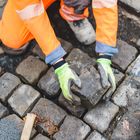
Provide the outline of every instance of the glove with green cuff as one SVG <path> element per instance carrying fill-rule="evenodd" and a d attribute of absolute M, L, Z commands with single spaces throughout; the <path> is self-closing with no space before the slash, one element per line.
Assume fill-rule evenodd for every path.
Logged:
<path fill-rule="evenodd" d="M 112 70 L 111 65 L 112 64 L 111 59 L 105 58 L 98 58 L 97 60 L 98 70 L 100 74 L 101 79 L 101 83 L 104 89 L 105 88 L 110 87 L 111 84 L 111 87 L 110 92 L 112 93 L 115 91 L 116 87 L 116 83 L 114 74 Z M 111 95 L 110 93 L 107 95 L 105 95 L 110 97 Z"/>
<path fill-rule="evenodd" d="M 65 98 L 69 101 L 73 102 L 74 99 L 71 93 L 70 87 L 72 83 L 72 82 L 77 86 L 80 88 L 81 88 L 81 81 L 80 79 L 75 72 L 71 69 L 70 68 L 68 64 L 66 63 L 56 69 L 55 70 L 55 74 L 57 75 L 60 85 L 60 86 L 62 90 L 62 92 Z"/>

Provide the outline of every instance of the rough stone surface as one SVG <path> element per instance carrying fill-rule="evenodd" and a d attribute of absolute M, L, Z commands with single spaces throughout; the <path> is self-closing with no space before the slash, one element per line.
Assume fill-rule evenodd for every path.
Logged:
<path fill-rule="evenodd" d="M 119 0 L 122 2 L 128 5 L 133 8 L 138 12 L 140 12 L 140 6 L 139 2 L 140 2 L 139 0 Z"/>
<path fill-rule="evenodd" d="M 84 118 L 85 122 L 86 122 L 94 129 L 96 129 L 101 132 L 105 132 L 108 128 L 110 124 L 110 123 L 113 119 L 119 110 L 119 107 L 110 102 L 105 102 L 107 103 L 101 103 L 99 104 L 85 115 Z"/>
<path fill-rule="evenodd" d="M 67 109 L 71 114 L 77 116 L 78 117 L 82 117 L 82 116 L 85 112 L 86 110 L 83 106 L 79 105 L 73 105 L 68 102 L 67 101 L 62 94 L 60 95 L 58 100 L 60 105 Z"/>
<path fill-rule="evenodd" d="M 10 115 L 0 120 L 0 140 L 20 140 L 21 135 L 24 125 L 23 120 L 22 120 L 14 114 Z M 31 135 L 31 139 L 33 137 L 36 132 L 37 131 L 33 128 Z"/>
<path fill-rule="evenodd" d="M 8 109 L 0 103 L 0 119 L 8 115 L 9 113 Z"/>
<path fill-rule="evenodd" d="M 60 125 L 60 124 L 64 118 L 67 114 L 65 111 L 49 100 L 44 98 L 41 98 L 35 106 L 32 111 L 32 112 L 36 114 L 41 118 L 42 121 L 43 122 L 38 125 L 42 128 L 43 128 L 44 131 L 48 133 L 49 133 L 49 132 L 51 129 L 51 127 L 56 126 Z M 52 123 L 52 126 L 50 125 L 49 127 L 48 123 Z"/>
<path fill-rule="evenodd" d="M 140 101 L 139 103 L 140 99 L 140 77 L 127 77 L 125 80 L 117 90 L 114 95 L 113 98 L 114 103 L 121 107 L 125 107 L 129 109 L 129 110 L 138 109 L 140 108 Z"/>
<path fill-rule="evenodd" d="M 112 62 L 122 69 L 122 70 L 126 70 L 126 69 L 131 62 L 135 59 L 137 52 L 136 48 L 135 48 L 132 46 L 123 41 L 119 40 L 118 39 L 118 44 L 117 44 L 119 51 L 119 53 L 113 57 Z"/>
<path fill-rule="evenodd" d="M 19 64 L 16 70 L 17 74 L 18 74 L 24 77 L 26 81 L 30 83 L 31 84 L 35 84 L 39 78 L 41 74 L 47 70 L 47 65 L 43 62 L 37 58 L 33 57 L 34 56 L 30 56 L 28 57 Z"/>
<path fill-rule="evenodd" d="M 140 77 L 140 54 L 135 61 L 128 67 L 127 72 L 129 75 L 138 76 Z"/>
<path fill-rule="evenodd" d="M 67 116 L 64 121 L 60 128 L 59 132 L 56 133 L 53 138 L 56 140 L 63 140 L 61 139 L 66 140 L 84 140 L 87 135 L 90 131 L 90 127 L 82 121 L 77 118 L 71 116 Z"/>
<path fill-rule="evenodd" d="M 140 132 L 139 134 L 140 126 L 140 117 L 139 115 L 139 119 L 135 117 L 133 112 L 129 113 L 131 112 L 128 113 L 128 111 L 122 118 L 116 127 L 112 135 L 112 138 L 110 139 L 115 140 L 139 140 L 140 138 Z"/>
<path fill-rule="evenodd" d="M 10 73 L 7 72 L 1 76 L 0 79 L 0 98 L 3 102 L 7 101 L 7 99 L 11 96 L 12 92 L 21 82 L 18 77 L 17 77 L 14 75 Z"/>
<path fill-rule="evenodd" d="M 53 68 L 50 68 L 46 74 L 40 79 L 38 83 L 38 87 L 45 92 L 45 95 L 47 95 L 51 97 L 58 95 L 60 88 L 59 83 L 55 74 Z"/>
<path fill-rule="evenodd" d="M 32 107 L 37 100 L 40 96 L 40 93 L 31 87 L 32 86 L 26 85 L 22 85 L 16 89 L 13 94 L 9 99 L 8 102 L 11 106 L 15 112 L 17 112 L 20 116 L 24 116 L 27 112 L 31 110 Z"/>
<path fill-rule="evenodd" d="M 140 39 L 138 39 L 136 44 L 138 45 L 136 46 L 140 46 Z"/>
<path fill-rule="evenodd" d="M 44 136 L 40 134 L 39 134 L 32 140 L 51 140 L 45 136 Z"/>
<path fill-rule="evenodd" d="M 91 133 L 86 140 L 108 140 L 101 135 L 101 134 L 96 131 L 95 131 Z"/>
<path fill-rule="evenodd" d="M 87 67 L 89 65 L 95 65 L 95 59 L 92 58 L 88 56 L 89 55 L 83 52 L 79 49 L 75 48 L 75 50 L 74 48 L 66 59 L 68 63 L 69 63 L 71 68 L 78 74 L 80 74 L 80 73 L 82 69 Z"/>
<path fill-rule="evenodd" d="M 81 98 L 82 102 L 82 104 L 86 107 L 91 107 L 96 105 L 100 100 L 107 90 L 108 89 L 103 89 L 100 82 L 100 77 L 98 73 L 93 66 L 88 67 L 90 68 L 86 68 L 81 71 L 80 79 L 81 79 L 82 84 L 82 88 L 80 89 L 75 86 L 76 85 L 72 86 L 72 88 L 73 92 L 78 96 Z"/>

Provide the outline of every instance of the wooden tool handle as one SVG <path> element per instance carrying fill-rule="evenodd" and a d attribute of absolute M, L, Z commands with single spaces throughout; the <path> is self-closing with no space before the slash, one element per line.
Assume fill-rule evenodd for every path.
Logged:
<path fill-rule="evenodd" d="M 32 113 L 28 113 L 26 119 L 24 127 L 22 132 L 21 139 L 22 140 L 29 140 L 30 138 L 30 137 L 32 130 L 36 117 L 36 115 Z"/>

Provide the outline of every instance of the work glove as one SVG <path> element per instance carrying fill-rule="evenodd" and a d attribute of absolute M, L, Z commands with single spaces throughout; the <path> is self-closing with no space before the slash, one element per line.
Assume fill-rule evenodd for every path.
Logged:
<path fill-rule="evenodd" d="M 108 92 L 104 97 L 105 100 L 109 100 L 113 92 L 115 91 L 116 87 L 115 77 L 111 67 L 111 63 L 112 63 L 110 59 L 106 58 L 98 58 L 97 60 L 98 70 L 100 74 L 102 87 L 105 88 L 109 88 L 111 85 L 111 88 Z"/>
<path fill-rule="evenodd" d="M 80 79 L 75 72 L 71 69 L 70 68 L 68 64 L 66 63 L 56 69 L 55 72 L 56 76 L 57 75 L 60 85 L 60 86 L 62 90 L 62 92 L 64 96 L 68 101 L 73 102 L 74 102 L 74 98 L 72 94 L 70 89 L 72 82 L 77 86 L 80 88 L 81 88 L 81 81 Z"/>
<path fill-rule="evenodd" d="M 66 6 L 74 8 L 74 12 L 77 14 L 83 14 L 85 9 L 90 5 L 92 0 L 64 0 L 64 3 Z"/>

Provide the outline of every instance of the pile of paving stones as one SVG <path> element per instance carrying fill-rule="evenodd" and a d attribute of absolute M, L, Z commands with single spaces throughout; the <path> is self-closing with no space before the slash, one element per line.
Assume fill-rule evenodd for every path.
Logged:
<path fill-rule="evenodd" d="M 56 140 L 126 140 L 140 140 L 140 64 L 140 34 L 133 32 L 133 29 L 129 29 L 136 35 L 130 37 L 133 40 L 123 40 L 123 35 L 119 35 L 118 43 L 119 53 L 113 59 L 113 68 L 115 75 L 117 84 L 117 88 L 112 97 L 109 101 L 103 100 L 104 95 L 108 93 L 110 89 L 103 89 L 100 83 L 100 76 L 96 68 L 95 57 L 91 57 L 81 49 L 75 47 L 69 42 L 63 39 L 58 38 L 67 52 L 66 59 L 72 69 L 74 69 L 81 79 L 83 87 L 80 89 L 74 86 L 71 87 L 74 96 L 76 96 L 81 99 L 81 105 L 73 105 L 68 103 L 64 98 L 61 92 L 58 81 L 54 73 L 54 69 L 44 63 L 44 55 L 37 44 L 33 45 L 30 51 L 15 67 L 15 71 L 11 72 L 0 65 L 0 136 L 0 140 L 20 140 L 21 133 L 24 125 L 24 117 L 30 112 L 37 114 L 41 121 L 34 127 L 31 137 L 31 140 L 47 140 L 51 139 Z M 135 29 L 140 31 L 140 17 L 127 11 L 124 7 L 120 7 L 119 15 L 131 23 Z M 121 0 L 122 3 L 131 8 L 138 14 L 140 10 L 139 0 Z M 4 57 L 5 55 L 1 47 L 0 48 L 0 58 Z M 0 2 L 0 7 L 4 4 Z"/>

